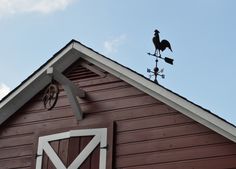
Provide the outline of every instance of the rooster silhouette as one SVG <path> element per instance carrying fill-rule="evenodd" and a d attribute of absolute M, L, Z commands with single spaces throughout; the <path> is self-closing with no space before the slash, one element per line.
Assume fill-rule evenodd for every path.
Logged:
<path fill-rule="evenodd" d="M 167 47 L 168 48 L 172 51 L 170 43 L 166 40 L 164 38 L 160 43 L 160 39 L 159 34 L 160 32 L 157 30 L 154 31 L 154 35 L 153 40 L 152 38 L 155 48 L 155 53 L 153 54 L 157 54 L 157 50 L 160 57 L 160 54 L 161 56 L 160 51 L 164 51 Z"/>

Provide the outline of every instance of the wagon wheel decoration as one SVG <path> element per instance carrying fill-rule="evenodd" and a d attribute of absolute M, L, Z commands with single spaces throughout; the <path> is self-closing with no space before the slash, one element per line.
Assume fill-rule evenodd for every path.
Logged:
<path fill-rule="evenodd" d="M 59 93 L 59 90 L 57 85 L 52 83 L 46 88 L 48 89 L 46 89 L 43 97 L 43 101 L 44 107 L 45 109 L 50 110 L 56 105 Z"/>

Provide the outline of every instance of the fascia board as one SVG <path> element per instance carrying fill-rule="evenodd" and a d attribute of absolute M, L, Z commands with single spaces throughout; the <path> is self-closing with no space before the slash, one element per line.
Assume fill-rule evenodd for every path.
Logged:
<path fill-rule="evenodd" d="M 43 67 L 39 69 L 36 73 L 20 86 L 17 90 L 12 93 L 5 99 L 0 103 L 0 124 L 1 124 L 14 113 L 26 102 L 41 89 L 34 86 L 35 82 L 40 79 L 42 80 L 47 69 L 52 66 L 57 67 L 57 70 L 62 72 L 66 68 L 80 57 L 94 64 L 117 77 L 123 80 L 146 93 L 168 105 L 187 116 L 211 129 L 231 140 L 236 142 L 236 128 L 228 123 L 210 113 L 186 100 L 171 92 L 162 87 L 155 84 L 147 80 L 139 75 L 120 65 L 104 57 L 90 49 L 84 46 L 77 42 L 72 42 L 66 47 L 61 51 L 51 60 Z M 41 85 L 41 88 L 48 83 L 48 80 L 44 80 Z M 22 97 L 22 93 L 24 93 L 25 99 L 19 98 Z"/>
<path fill-rule="evenodd" d="M 171 92 L 147 80 L 139 75 L 108 59 L 78 43 L 75 43 L 74 48 L 80 52 L 83 53 L 82 58 L 94 64 L 108 72 L 121 79 L 132 85 L 137 88 L 151 96 L 159 100 L 180 112 L 194 120 L 200 123 L 216 132 L 233 141 L 236 142 L 236 128 L 232 125 L 228 123 L 199 107 L 186 100 Z"/>
<path fill-rule="evenodd" d="M 63 62 L 59 60 L 64 56 L 72 49 L 73 49 L 73 43 L 71 43 L 59 53 L 43 67 L 41 68 L 33 75 L 22 84 L 13 92 L 5 99 L 1 102 L 0 103 L 0 125 L 7 119 L 12 115 L 22 106 L 28 101 L 37 93 L 41 90 L 50 82 L 50 78 L 46 76 L 46 70 L 50 67 L 58 65 L 59 62 Z M 67 62 L 63 63 L 69 65 L 72 64 L 68 62 L 73 62 L 78 59 L 79 56 L 75 56 L 74 58 L 69 58 L 68 57 Z M 59 64 L 59 68 L 62 70 L 61 66 Z"/>

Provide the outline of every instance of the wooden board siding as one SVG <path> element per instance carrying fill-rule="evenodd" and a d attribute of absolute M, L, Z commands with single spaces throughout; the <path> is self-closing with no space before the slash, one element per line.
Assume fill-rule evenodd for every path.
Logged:
<path fill-rule="evenodd" d="M 25 105 L 12 117 L 3 124 L 0 129 L 0 169 L 28 169 L 34 166 L 36 134 L 40 132 L 58 130 L 73 127 L 83 127 L 110 122 L 116 122 L 114 156 L 113 162 L 114 168 L 121 169 L 211 169 L 231 169 L 236 168 L 236 144 L 176 111 L 172 108 L 153 98 L 115 77 L 105 72 L 97 73 L 80 66 L 79 61 L 65 72 L 66 76 L 72 80 L 77 85 L 86 91 L 88 98 L 79 100 L 84 116 L 83 121 L 77 121 L 68 102 L 66 94 L 61 87 L 58 101 L 54 109 L 47 111 L 44 108 L 41 100 L 43 91 L 39 93 L 29 102 Z M 68 160 L 66 152 L 60 151 L 60 145 L 68 146 L 68 142 L 62 141 L 59 145 L 58 151 L 64 161 Z M 101 71 L 91 64 L 97 71 Z M 90 161 L 95 158 L 91 156 Z M 106 75 L 101 76 L 102 73 Z"/>

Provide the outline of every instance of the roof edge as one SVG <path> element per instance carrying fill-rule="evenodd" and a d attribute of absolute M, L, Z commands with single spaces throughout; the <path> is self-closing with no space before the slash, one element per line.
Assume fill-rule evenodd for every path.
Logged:
<path fill-rule="evenodd" d="M 73 49 L 74 40 L 72 40 L 60 50 L 56 53 L 46 62 L 39 68 L 35 71 L 26 79 L 14 89 L 6 96 L 1 100 L 0 105 L 0 111 L 1 109 L 0 116 L 0 125 L 4 122 L 11 116 L 22 106 L 28 101 L 38 92 L 44 88 L 50 81 L 51 80 L 47 77 L 43 75 L 47 69 L 48 68 L 54 64 L 58 62 L 59 59 L 63 57 L 66 53 L 72 49 Z M 20 93 L 24 91 L 24 95 Z"/>
<path fill-rule="evenodd" d="M 5 97 L 0 103 L 0 111 L 7 107 L 6 112 L 1 112 L 0 121 L 0 125 L 13 114 L 17 111 L 17 109 L 29 100 L 34 95 L 38 92 L 38 89 L 30 91 L 35 93 L 27 94 L 29 95 L 26 99 L 22 100 L 19 98 L 21 97 L 20 93 L 29 89 L 40 76 L 42 77 L 45 72 L 47 68 L 61 61 L 60 59 L 65 56 L 67 52 L 71 51 L 76 50 L 83 55 L 72 56 L 68 58 L 73 60 L 62 66 L 68 65 L 80 57 L 94 64 L 112 74 L 123 80 L 146 93 L 151 96 L 159 100 L 182 113 L 209 128 L 231 140 L 236 142 L 236 127 L 232 124 L 217 116 L 211 112 L 199 106 L 179 95 L 167 89 L 166 88 L 151 81 L 142 75 L 114 61 L 73 39 L 69 43 L 56 53 L 45 63 Z M 14 105 L 15 109 L 10 109 L 10 103 Z M 46 84 L 48 80 L 45 80 L 42 86 Z M 17 99 L 17 106 L 16 104 Z"/>
<path fill-rule="evenodd" d="M 74 46 L 77 50 L 85 54 L 88 57 L 84 57 L 84 59 L 98 66 L 114 75 L 139 89 L 175 109 L 194 120 L 213 130 L 218 133 L 235 142 L 236 142 L 236 127 L 232 124 L 201 107 L 197 105 L 177 94 L 169 90 L 162 86 L 156 84 L 136 72 L 132 71 L 131 69 L 127 68 L 120 64 L 100 54 L 85 46 L 78 41 Z"/>

